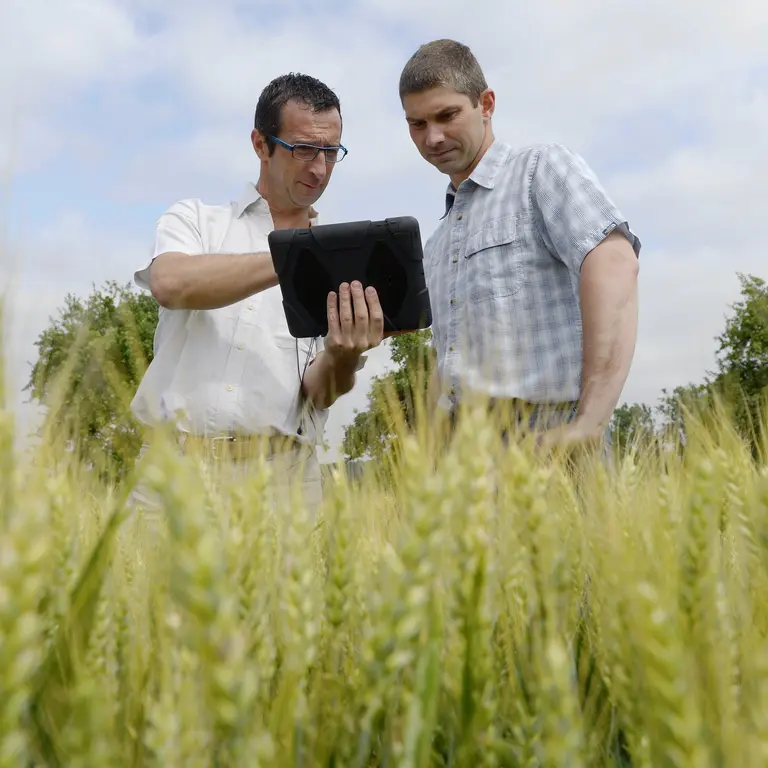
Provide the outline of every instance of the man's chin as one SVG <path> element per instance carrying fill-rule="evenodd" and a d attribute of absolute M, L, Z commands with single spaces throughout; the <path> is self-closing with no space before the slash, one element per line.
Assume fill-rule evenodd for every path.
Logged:
<path fill-rule="evenodd" d="M 447 175 L 451 175 L 462 172 L 464 170 L 465 164 L 456 158 L 447 158 L 443 160 L 433 158 L 429 162 L 442 173 Z"/>
<path fill-rule="evenodd" d="M 296 201 L 301 203 L 301 205 L 306 206 L 314 204 L 323 194 L 324 188 L 320 187 L 316 188 L 312 188 L 306 185 L 299 185 L 296 191 Z"/>

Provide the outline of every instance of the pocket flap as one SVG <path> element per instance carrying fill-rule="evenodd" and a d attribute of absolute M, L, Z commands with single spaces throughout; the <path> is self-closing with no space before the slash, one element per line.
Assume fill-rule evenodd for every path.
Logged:
<path fill-rule="evenodd" d="M 518 216 L 512 215 L 489 221 L 478 231 L 469 236 L 466 243 L 465 258 L 470 258 L 475 254 L 489 248 L 511 244 L 516 239 L 518 228 Z"/>

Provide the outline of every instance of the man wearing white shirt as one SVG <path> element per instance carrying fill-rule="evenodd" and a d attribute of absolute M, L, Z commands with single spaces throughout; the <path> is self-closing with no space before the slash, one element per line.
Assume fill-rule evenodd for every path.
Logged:
<path fill-rule="evenodd" d="M 263 91 L 257 105 L 251 141 L 261 166 L 257 184 L 247 184 L 238 200 L 227 205 L 210 205 L 193 198 L 173 204 L 159 219 L 152 258 L 135 273 L 136 284 L 152 293 L 160 305 L 153 359 L 131 405 L 136 418 L 148 425 L 172 424 L 178 432 L 180 445 L 194 446 L 207 456 L 243 463 L 264 445 L 282 480 L 292 485 L 293 471 L 301 467 L 305 499 L 314 506 L 320 501 L 320 473 L 316 450 L 331 404 L 352 387 L 364 353 L 383 339 L 383 314 L 374 289 L 343 285 L 328 297 L 329 334 L 323 339 L 295 339 L 289 334 L 267 238 L 272 229 L 306 227 L 320 222 L 313 207 L 329 183 L 335 165 L 347 152 L 341 144 L 342 122 L 338 97 L 324 84 L 307 75 L 291 74 L 274 79 Z"/>

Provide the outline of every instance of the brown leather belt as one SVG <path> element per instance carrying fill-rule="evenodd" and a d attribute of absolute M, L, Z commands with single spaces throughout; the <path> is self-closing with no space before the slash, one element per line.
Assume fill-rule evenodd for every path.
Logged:
<path fill-rule="evenodd" d="M 515 398 L 491 398 L 485 401 L 484 405 L 492 420 L 500 420 L 504 423 L 516 423 L 523 427 L 527 427 L 526 421 L 535 415 L 545 420 L 547 415 L 573 411 L 578 405 L 578 401 L 570 401 L 546 403 L 536 403 Z M 455 425 L 458 415 L 458 411 L 452 411 L 451 416 L 451 422 Z"/>
<path fill-rule="evenodd" d="M 259 456 L 284 453 L 297 450 L 303 444 L 294 438 L 282 435 L 269 436 L 265 435 L 233 435 L 209 437 L 203 437 L 186 434 L 181 434 L 178 439 L 183 453 L 216 460 L 243 461 L 253 459 Z"/>
<path fill-rule="evenodd" d="M 577 407 L 579 401 L 546 402 L 536 403 L 515 398 L 506 399 L 500 398 L 497 399 L 493 398 L 488 401 L 487 407 L 491 413 L 501 413 L 512 414 L 520 416 L 526 416 L 535 412 L 546 413 L 556 413 L 565 411 L 569 411 Z"/>

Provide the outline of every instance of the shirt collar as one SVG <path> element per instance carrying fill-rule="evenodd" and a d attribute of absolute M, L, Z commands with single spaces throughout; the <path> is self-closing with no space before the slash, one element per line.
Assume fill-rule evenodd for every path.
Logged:
<path fill-rule="evenodd" d="M 257 203 L 266 206 L 266 201 L 264 201 L 254 184 L 249 182 L 245 186 L 240 196 L 235 204 L 235 214 L 236 218 L 240 218 L 245 213 L 248 208 Z"/>
<path fill-rule="evenodd" d="M 468 178 L 472 183 L 490 190 L 494 188 L 497 175 L 508 156 L 511 148 L 505 143 L 495 139 Z M 446 189 L 445 202 L 445 212 L 441 218 L 445 218 L 449 213 L 454 203 L 457 190 L 451 181 Z"/>
<path fill-rule="evenodd" d="M 249 182 L 245 186 L 240 196 L 234 205 L 235 218 L 239 218 L 252 206 L 256 205 L 268 212 L 269 208 L 267 202 L 258 191 L 256 187 L 253 183 Z M 313 206 L 310 210 L 310 224 L 318 224 L 318 213 Z"/>

